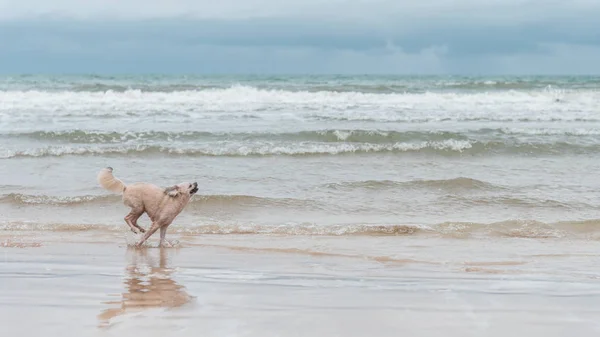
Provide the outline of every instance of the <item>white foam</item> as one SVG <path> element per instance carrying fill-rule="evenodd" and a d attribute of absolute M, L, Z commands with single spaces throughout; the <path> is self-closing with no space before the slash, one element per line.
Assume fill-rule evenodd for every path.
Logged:
<path fill-rule="evenodd" d="M 588 129 L 584 128 L 523 128 L 516 128 L 513 127 L 509 128 L 502 128 L 502 132 L 513 135 L 517 135 L 521 134 L 526 135 L 545 135 L 554 136 L 558 135 L 575 136 L 581 136 L 600 135 L 600 129 L 596 128 L 592 128 Z"/>
<path fill-rule="evenodd" d="M 143 92 L 135 89 L 122 92 L 90 92 L 0 91 L 0 119 L 11 124 L 30 121 L 60 122 L 59 117 L 125 118 L 134 119 L 162 116 L 171 117 L 161 121 L 179 121 L 183 118 L 220 120 L 230 118 L 244 118 L 302 120 L 320 118 L 352 120 L 399 121 L 426 121 L 479 119 L 500 120 L 568 120 L 597 119 L 600 112 L 600 91 L 563 91 L 549 90 L 527 91 L 501 91 L 470 93 L 390 93 L 384 94 L 349 92 L 299 92 L 276 90 L 263 90 L 245 86 L 234 86 L 226 89 L 214 89 L 191 91 L 159 92 Z"/>
<path fill-rule="evenodd" d="M 173 147 L 142 145 L 102 146 L 93 145 L 89 146 L 50 146 L 24 150 L 16 150 L 0 149 L 0 158 L 57 156 L 72 155 L 121 154 L 132 152 L 160 153 L 214 156 L 291 155 L 311 155 L 328 154 L 332 155 L 352 153 L 387 152 L 408 152 L 426 149 L 460 152 L 472 148 L 473 144 L 469 141 L 463 140 L 445 140 L 443 141 L 402 142 L 382 144 L 360 143 L 317 143 L 311 142 L 289 143 L 274 143 L 260 142 L 244 144 L 234 143 L 225 143 L 213 144 L 209 143 L 197 144 L 192 147 L 181 145 L 181 147 Z"/>

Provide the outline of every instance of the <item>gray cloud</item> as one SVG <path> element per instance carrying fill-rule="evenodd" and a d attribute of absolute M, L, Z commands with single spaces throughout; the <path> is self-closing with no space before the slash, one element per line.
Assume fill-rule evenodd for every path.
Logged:
<path fill-rule="evenodd" d="M 98 1 L 62 0 L 47 1 L 37 0 L 22 0 L 17 2 L 9 0 L 1 0 L 0 5 L 0 19 L 27 19 L 43 17 L 53 17 L 89 20 L 94 19 L 118 19 L 129 20 L 183 17 L 198 19 L 225 19 L 276 18 L 297 19 L 318 18 L 333 21 L 371 22 L 381 24 L 403 20 L 413 21 L 446 19 L 485 23 L 504 23 L 508 24 L 545 21 L 556 21 L 562 19 L 575 20 L 582 15 L 599 12 L 600 4 L 595 0 L 552 1 L 544 0 L 425 0 L 420 1 L 406 0 L 293 0 L 289 1 L 269 0 L 155 0 L 151 1 L 135 0 L 112 0 Z"/>
<path fill-rule="evenodd" d="M 580 17 L 576 24 L 542 23 L 501 27 L 490 25 L 479 25 L 457 24 L 416 26 L 408 33 L 400 27 L 388 27 L 384 29 L 363 24 L 337 24 L 325 21 L 297 21 L 274 19 L 225 21 L 221 20 L 167 20 L 88 22 L 75 21 L 25 22 L 0 23 L 0 35 L 7 43 L 6 48 L 23 43 L 21 39 L 33 36 L 45 40 L 58 37 L 79 44 L 89 43 L 91 38 L 97 44 L 105 44 L 114 41 L 133 41 L 137 43 L 158 43 L 167 46 L 207 45 L 253 47 L 302 47 L 332 49 L 367 50 L 384 48 L 391 43 L 407 52 L 418 52 L 433 45 L 446 45 L 449 49 L 449 55 L 480 54 L 502 54 L 538 50 L 540 44 L 562 43 L 600 45 L 600 36 L 596 33 L 600 28 L 600 23 Z"/>
<path fill-rule="evenodd" d="M 147 72 L 153 70 L 160 72 L 231 72 L 446 73 L 484 72 L 509 73 L 529 72 L 533 69 L 540 73 L 599 73 L 600 68 L 594 58 L 600 45 L 600 22 L 595 14 L 600 12 L 600 2 L 579 0 L 568 3 L 533 0 L 488 1 L 462 0 L 394 1 L 390 0 L 304 1 L 249 0 L 245 1 L 225 0 L 218 2 L 183 0 L 143 2 L 136 0 L 96 2 L 92 3 L 70 0 L 9 2 L 0 0 L 0 72 L 27 71 Z"/>

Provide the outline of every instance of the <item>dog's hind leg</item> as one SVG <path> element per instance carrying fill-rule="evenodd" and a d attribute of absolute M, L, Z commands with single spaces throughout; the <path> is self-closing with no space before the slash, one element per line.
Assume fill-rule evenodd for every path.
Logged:
<path fill-rule="evenodd" d="M 145 210 L 142 209 L 142 210 L 135 214 L 137 215 L 132 219 L 132 223 L 135 227 L 139 229 L 141 233 L 145 233 L 146 231 L 146 230 L 137 224 L 137 221 L 142 214 L 143 214 Z"/>
<path fill-rule="evenodd" d="M 155 232 L 161 227 L 159 223 L 155 222 L 152 225 L 144 235 L 140 241 L 136 244 L 137 247 L 141 247 L 142 244 Z"/>
<path fill-rule="evenodd" d="M 140 232 L 144 233 L 145 231 L 143 228 L 138 225 L 137 226 L 137 221 L 142 214 L 144 213 L 144 209 L 142 208 L 132 208 L 132 209 L 129 214 L 125 217 L 125 221 L 129 226 L 133 232 L 137 234 L 136 228 L 140 230 Z"/>

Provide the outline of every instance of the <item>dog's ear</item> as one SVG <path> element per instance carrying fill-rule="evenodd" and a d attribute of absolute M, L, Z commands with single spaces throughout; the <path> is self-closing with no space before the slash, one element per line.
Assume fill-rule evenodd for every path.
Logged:
<path fill-rule="evenodd" d="M 164 193 L 170 196 L 171 197 L 177 197 L 179 194 L 180 193 L 177 186 L 176 185 L 174 186 L 169 187 L 164 190 Z"/>

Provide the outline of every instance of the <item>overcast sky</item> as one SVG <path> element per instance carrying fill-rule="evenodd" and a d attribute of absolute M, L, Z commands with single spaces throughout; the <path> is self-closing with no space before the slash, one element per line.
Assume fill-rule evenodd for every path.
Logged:
<path fill-rule="evenodd" d="M 0 73 L 316 73 L 465 74 L 600 74 L 600 1 L 596 0 L 358 0 L 118 0 L 0 0 Z"/>

